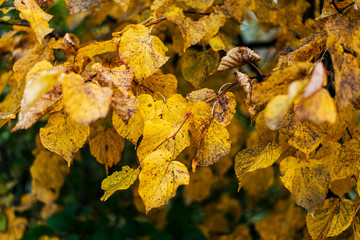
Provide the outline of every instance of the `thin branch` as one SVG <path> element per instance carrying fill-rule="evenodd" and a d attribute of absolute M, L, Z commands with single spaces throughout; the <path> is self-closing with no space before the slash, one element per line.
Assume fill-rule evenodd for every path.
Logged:
<path fill-rule="evenodd" d="M 199 13 L 191 11 L 183 11 L 183 13 L 188 14 L 204 15 L 209 15 L 212 13 L 208 13 L 200 12 Z"/>
<path fill-rule="evenodd" d="M 171 139 L 175 140 L 177 134 L 181 129 L 185 123 L 187 119 L 188 119 L 191 114 L 191 112 L 188 112 L 185 116 L 185 118 L 181 125 L 179 127 L 177 131 L 171 136 L 167 138 L 163 141 L 154 149 L 152 150 L 155 151 L 163 144 L 167 141 Z"/>
<path fill-rule="evenodd" d="M 166 17 L 161 17 L 159 18 L 145 23 L 143 24 L 147 27 L 158 24 L 163 21 L 167 19 Z"/>
<path fill-rule="evenodd" d="M 27 23 L 23 23 L 9 22 L 0 20 L 0 24 L 5 25 L 9 25 L 14 26 L 12 25 L 20 26 L 24 26 L 29 27 L 31 26 Z"/>
<path fill-rule="evenodd" d="M 227 92 L 228 92 L 228 90 L 235 86 L 235 85 L 239 83 L 238 81 L 231 83 L 231 85 L 224 90 L 215 97 L 209 100 L 205 101 L 207 103 L 214 101 L 217 101 L 221 96 Z"/>

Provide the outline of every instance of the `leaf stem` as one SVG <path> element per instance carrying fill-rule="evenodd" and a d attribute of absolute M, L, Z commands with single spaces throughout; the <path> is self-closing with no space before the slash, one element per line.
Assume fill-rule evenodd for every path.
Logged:
<path fill-rule="evenodd" d="M 154 20 L 148 21 L 150 22 L 146 22 L 143 24 L 147 27 L 158 24 L 163 21 L 167 19 L 166 17 L 161 17 L 159 18 Z"/>
<path fill-rule="evenodd" d="M 207 103 L 214 101 L 216 101 L 224 94 L 230 90 L 228 89 L 230 89 L 234 86 L 239 83 L 237 80 L 236 82 L 232 82 L 231 85 L 224 90 L 215 97 L 209 100 L 205 101 Z"/>
<path fill-rule="evenodd" d="M 164 140 L 154 149 L 153 148 L 153 152 L 155 151 L 163 144 L 167 141 L 171 139 L 175 140 L 177 134 L 181 129 L 185 123 L 187 119 L 188 119 L 191 114 L 191 112 L 188 112 L 185 116 L 185 118 L 181 125 L 180 125 L 178 129 L 172 136 L 168 137 Z"/>

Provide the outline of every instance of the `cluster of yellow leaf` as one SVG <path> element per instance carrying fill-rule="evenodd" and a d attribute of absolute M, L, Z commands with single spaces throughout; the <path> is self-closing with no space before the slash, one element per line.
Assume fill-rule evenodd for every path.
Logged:
<path fill-rule="evenodd" d="M 0 38 L 0 49 L 12 53 L 14 61 L 12 70 L 1 75 L 0 91 L 9 85 L 9 92 L 0 104 L 0 127 L 18 115 L 18 120 L 12 131 L 29 128 L 42 118 L 47 120 L 47 125 L 39 130 L 40 142 L 33 154 L 37 157 L 31 169 L 33 195 L 50 208 L 57 196 L 69 169 L 64 167 L 61 158 L 65 159 L 70 167 L 76 152 L 88 141 L 91 153 L 107 170 L 120 162 L 125 140 L 131 141 L 135 145 L 139 162 L 139 167 L 124 166 L 120 172 L 115 172 L 104 180 L 101 187 L 105 192 L 101 200 L 107 200 L 115 191 L 128 188 L 139 178 L 138 194 L 144 202 L 146 212 L 165 204 L 174 196 L 180 185 L 187 185 L 191 181 L 188 169 L 178 156 L 190 145 L 197 147 L 192 162 L 193 172 L 199 166 L 210 166 L 231 152 L 230 135 L 227 127 L 235 114 L 237 103 L 235 95 L 227 90 L 239 83 L 245 92 L 245 105 L 255 123 L 256 131 L 244 150 L 240 151 L 235 157 L 235 171 L 239 181 L 239 190 L 243 185 L 252 190 L 249 180 L 256 170 L 266 169 L 276 163 L 280 165 L 280 176 L 284 185 L 293 195 L 296 203 L 309 211 L 306 220 L 311 236 L 315 239 L 336 236 L 349 227 L 354 218 L 354 202 L 344 198 L 354 185 L 354 179 L 359 179 L 359 127 L 356 123 L 356 110 L 360 108 L 359 102 L 360 94 L 360 31 L 359 12 L 356 5 L 349 1 L 325 1 L 317 32 L 313 33 L 316 24 L 314 20 L 303 22 L 301 16 L 309 5 L 307 1 L 299 0 L 292 4 L 285 0 L 276 2 L 269 0 L 182 1 L 166 0 L 143 1 L 142 6 L 151 11 L 143 14 L 147 19 L 125 21 L 123 26 L 112 33 L 111 39 L 80 45 L 80 39 L 69 33 L 59 39 L 44 37 L 53 31 L 48 23 L 52 16 L 43 11 L 35 0 L 15 0 L 14 4 L 21 17 L 29 22 L 30 27 L 15 27 Z M 298 48 L 283 52 L 275 69 L 267 76 L 250 77 L 238 70 L 234 71 L 236 81 L 228 88 L 218 93 L 208 88 L 203 88 L 208 76 L 249 64 L 262 60 L 259 55 L 247 47 L 233 47 L 228 37 L 219 30 L 232 18 L 241 23 L 245 7 L 253 12 L 264 27 L 269 24 L 281 27 L 277 47 L 294 39 L 293 32 L 301 37 L 312 34 L 303 40 Z M 185 97 L 177 93 L 177 78 L 172 74 L 163 74 L 162 69 L 175 53 L 182 57 L 181 75 L 196 88 Z M 116 0 L 112 3 L 104 1 L 94 22 L 102 20 L 108 15 L 114 16 L 113 9 L 105 4 L 113 4 L 125 12 L 138 2 Z M 65 0 L 70 13 L 77 13 L 100 1 L 95 0 L 79 1 Z M 223 216 L 215 215 L 202 229 L 209 234 L 216 229 L 216 221 L 225 222 Z M 279 224 L 284 219 L 276 214 L 255 225 L 258 230 L 273 220 Z M 187 188 L 186 192 L 198 201 L 204 199 L 211 185 L 211 180 L 204 193 L 197 195 Z M 165 45 L 161 33 L 172 30 L 173 45 Z M 62 52 L 66 60 L 56 61 L 55 50 Z M 326 198 L 329 189 L 340 198 Z M 203 52 L 190 47 L 200 43 Z M 284 227 L 287 237 L 295 233 Z M 228 53 L 221 59 L 218 52 L 222 50 Z M 155 27 L 162 21 L 165 30 Z M 339 188 L 339 184 L 347 185 L 346 190 Z M 201 174 L 212 176 L 202 169 Z M 259 230 L 260 236 L 267 233 Z M 295 229 L 302 228 L 293 223 Z M 271 170 L 265 176 L 273 174 Z"/>
<path fill-rule="evenodd" d="M 235 72 L 235 76 L 241 83 L 247 96 L 246 103 L 249 112 L 256 123 L 256 138 L 248 148 L 243 150 L 235 158 L 235 169 L 239 182 L 239 188 L 243 183 L 244 175 L 257 169 L 265 168 L 276 162 L 280 165 L 280 177 L 284 185 L 292 194 L 296 203 L 308 211 L 306 221 L 309 232 L 313 239 L 322 239 L 338 235 L 349 227 L 352 222 L 356 223 L 356 213 L 354 209 L 357 203 L 346 198 L 345 194 L 350 192 L 354 185 L 360 186 L 359 182 L 353 181 L 359 177 L 359 139 L 356 131 L 358 127 L 356 113 L 359 108 L 358 103 L 359 95 L 358 82 L 360 69 L 358 65 L 359 57 L 360 29 L 359 14 L 352 1 L 326 1 L 321 17 L 320 31 L 307 38 L 303 39 L 300 47 L 281 54 L 277 67 L 265 80 L 259 83 L 247 83 L 250 79 L 239 72 Z M 329 191 L 335 194 L 340 198 L 326 198 Z M 358 229 L 354 228 L 354 235 L 358 234 Z"/>

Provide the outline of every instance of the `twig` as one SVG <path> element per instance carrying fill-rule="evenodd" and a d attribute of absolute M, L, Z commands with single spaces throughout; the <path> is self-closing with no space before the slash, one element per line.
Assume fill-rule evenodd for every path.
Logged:
<path fill-rule="evenodd" d="M 204 101 L 207 103 L 214 101 L 216 101 L 224 94 L 230 89 L 234 86 L 240 82 L 237 81 L 232 83 L 231 84 L 231 85 L 224 90 L 215 97 L 211 99 Z"/>
<path fill-rule="evenodd" d="M 163 21 L 167 19 L 166 17 L 160 17 L 160 18 L 150 21 L 146 23 L 143 24 L 147 27 L 158 24 Z"/>
<path fill-rule="evenodd" d="M 0 20 L 0 24 L 5 25 L 9 25 L 14 26 L 12 25 L 20 26 L 24 26 L 29 27 L 31 26 L 27 23 L 21 23 L 9 22 Z"/>
<path fill-rule="evenodd" d="M 188 14 L 204 15 L 209 15 L 212 13 L 208 13 L 200 12 L 199 13 L 191 11 L 183 11 L 183 13 Z"/>
<path fill-rule="evenodd" d="M 154 149 L 152 150 L 155 151 L 163 144 L 167 141 L 171 139 L 175 140 L 177 134 L 181 129 L 185 123 L 187 119 L 188 119 L 191 114 L 191 112 L 188 112 L 185 116 L 185 118 L 181 125 L 180 125 L 178 129 L 172 136 L 168 137 L 163 141 Z"/>

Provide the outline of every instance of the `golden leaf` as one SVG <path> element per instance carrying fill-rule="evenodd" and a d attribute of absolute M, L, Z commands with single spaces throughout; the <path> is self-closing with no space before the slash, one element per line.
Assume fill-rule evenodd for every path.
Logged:
<path fill-rule="evenodd" d="M 229 69 L 236 68 L 248 63 L 253 63 L 259 61 L 261 61 L 261 57 L 256 53 L 252 50 L 246 47 L 236 47 L 227 52 L 226 56 L 222 58 L 218 66 L 217 71 L 224 71 Z"/>
<path fill-rule="evenodd" d="M 181 124 L 186 116 L 187 112 L 186 111 L 187 108 L 189 103 L 188 102 L 183 96 L 179 94 L 176 94 L 166 100 L 164 104 L 161 100 L 161 106 L 156 110 L 161 112 L 161 118 L 171 123 L 177 124 Z"/>
<path fill-rule="evenodd" d="M 285 186 L 291 192 L 295 199 L 295 203 L 305 208 L 308 212 L 312 213 L 316 207 L 321 205 L 324 201 L 327 193 L 330 182 L 330 173 L 327 167 L 320 161 L 312 159 L 308 161 L 304 160 L 299 160 L 293 157 L 289 157 L 280 162 L 280 175 L 281 179 Z"/>
<path fill-rule="evenodd" d="M 34 162 L 30 169 L 31 177 L 32 177 L 31 188 L 34 195 L 39 201 L 49 204 L 57 199 L 64 181 L 70 170 L 65 163 L 61 157 L 53 153 L 46 150 L 42 150 L 37 154 Z"/>
<path fill-rule="evenodd" d="M 87 125 L 79 125 L 75 122 L 68 116 L 65 116 L 63 113 L 59 112 L 54 114 L 50 117 L 46 126 L 40 129 L 40 135 L 41 143 L 49 150 L 63 157 L 67 161 L 69 167 L 74 153 L 78 151 L 83 145 L 85 143 L 90 132 L 90 127 Z"/>
<path fill-rule="evenodd" d="M 113 125 L 116 130 L 122 137 L 127 139 L 131 141 L 136 146 L 139 138 L 142 134 L 144 129 L 144 123 L 148 120 L 152 120 L 155 116 L 155 104 L 153 99 L 150 95 L 146 94 L 142 94 L 137 97 L 138 102 L 138 106 L 135 111 L 135 112 L 126 124 L 115 112 L 113 115 L 112 121 Z"/>
<path fill-rule="evenodd" d="M 55 85 L 52 89 L 42 96 L 32 107 L 27 110 L 21 109 L 18 117 L 18 121 L 15 126 L 11 131 L 12 132 L 16 131 L 20 129 L 27 129 L 34 125 L 39 119 L 47 113 L 51 111 L 58 110 L 58 111 L 62 109 L 61 87 L 59 85 Z"/>
<path fill-rule="evenodd" d="M 215 119 L 214 119 L 206 129 L 201 133 L 202 139 L 198 143 L 198 149 L 197 156 L 193 159 L 192 164 L 192 168 L 194 172 L 197 166 L 207 166 L 211 165 L 215 163 L 222 157 L 228 154 L 231 148 L 230 139 L 229 133 L 227 129 Z"/>
<path fill-rule="evenodd" d="M 176 78 L 173 74 L 165 74 L 159 73 L 157 72 L 149 77 L 142 80 L 140 84 L 135 85 L 136 87 L 136 92 L 139 94 L 151 94 L 154 98 L 162 100 L 163 95 L 166 99 L 169 98 L 177 93 L 177 88 L 178 82 Z"/>
<path fill-rule="evenodd" d="M 166 9 L 169 6 L 177 0 L 154 0 L 151 6 L 151 10 L 154 14 L 156 18 L 160 17 L 162 14 Z"/>
<path fill-rule="evenodd" d="M 134 115 L 137 105 L 138 107 L 138 102 L 136 97 L 129 94 L 125 94 L 119 90 L 113 90 L 113 94 L 111 100 L 111 105 L 114 110 L 119 117 L 124 121 L 126 122 Z"/>
<path fill-rule="evenodd" d="M 229 125 L 236 111 L 236 102 L 235 95 L 231 92 L 227 92 L 219 98 L 218 101 L 214 102 L 215 106 L 214 105 L 213 115 L 214 119 L 218 120 L 217 121 L 225 126 Z"/>
<path fill-rule="evenodd" d="M 216 67 L 218 63 L 219 57 L 218 53 L 211 50 L 203 51 L 199 52 L 192 49 L 190 49 L 185 52 L 183 59 L 184 58 L 182 66 L 182 72 L 184 79 L 192 84 L 195 88 L 199 88 L 203 86 L 207 77 Z"/>
<path fill-rule="evenodd" d="M 246 4 L 246 1 L 240 0 L 225 0 L 224 3 L 222 10 L 223 10 L 224 14 L 233 18 L 240 23 L 242 22 L 242 17 L 243 9 Z"/>
<path fill-rule="evenodd" d="M 191 114 L 189 120 L 189 127 L 192 137 L 193 138 L 194 138 L 196 142 L 200 142 L 201 141 L 203 136 L 203 132 L 208 128 L 211 122 L 212 117 L 211 114 L 211 110 L 210 105 L 204 102 L 197 102 L 191 106 Z"/>
<path fill-rule="evenodd" d="M 125 65 L 122 65 L 118 67 L 110 68 L 105 67 L 102 65 L 98 63 L 97 63 L 92 66 L 92 69 L 98 72 L 101 77 L 100 78 L 100 85 L 108 87 L 112 89 L 116 89 L 117 88 L 124 93 L 128 93 L 131 89 L 131 84 L 134 77 L 134 76 L 133 72 L 129 69 L 127 69 Z"/>
<path fill-rule="evenodd" d="M 110 128 L 106 129 L 103 126 L 99 125 L 91 128 L 91 133 L 89 137 L 89 142 L 90 150 L 91 154 L 95 157 L 98 162 L 105 165 L 106 172 L 108 175 L 108 167 L 111 167 L 119 163 L 121 159 L 121 154 L 124 148 L 124 139 L 118 134 L 114 128 Z"/>
<path fill-rule="evenodd" d="M 101 197 L 101 201 L 105 201 L 118 190 L 123 190 L 127 189 L 137 180 L 140 170 L 138 169 L 133 169 L 128 166 L 124 166 L 120 172 L 116 171 L 102 181 L 101 187 L 105 192 L 103 196 Z"/>
<path fill-rule="evenodd" d="M 16 217 L 15 212 L 14 214 L 14 209 L 10 208 L 4 210 L 7 222 L 7 227 L 6 232 L 0 232 L 0 238 L 6 240 L 15 240 L 22 239 L 23 236 L 27 225 L 28 225 L 28 222 L 26 218 L 20 217 Z"/>
<path fill-rule="evenodd" d="M 134 73 L 136 78 L 140 80 L 144 78 L 148 77 L 157 71 L 162 65 L 166 63 L 169 58 L 164 54 L 168 50 L 167 48 L 158 37 L 150 35 L 149 29 L 139 23 L 138 25 L 131 25 L 124 29 L 123 32 L 118 49 L 118 53 L 120 58 L 131 68 Z"/>
<path fill-rule="evenodd" d="M 330 165 L 332 172 L 332 181 L 337 180 L 344 179 L 351 176 L 358 176 L 359 172 L 358 168 L 360 161 L 359 162 L 360 156 L 359 141 L 355 139 L 351 139 L 351 140 L 344 143 L 341 147 L 340 152 L 336 151 L 333 151 L 334 156 L 333 156 L 336 160 Z"/>
<path fill-rule="evenodd" d="M 15 0 L 14 3 L 16 9 L 20 11 L 20 17 L 29 21 L 31 27 L 34 31 L 36 35 L 37 41 L 41 44 L 45 36 L 53 31 L 53 29 L 49 27 L 48 21 L 53 17 L 52 15 L 48 14 L 41 9 L 35 0 Z"/>
<path fill-rule="evenodd" d="M 193 103 L 200 102 L 208 102 L 214 99 L 217 95 L 215 91 L 211 89 L 205 88 L 203 88 L 192 92 L 188 94 L 186 98 L 191 102 Z"/>
<path fill-rule="evenodd" d="M 55 86 L 61 79 L 64 74 L 56 69 L 45 71 L 39 73 L 33 78 L 28 81 L 27 82 L 25 87 L 24 94 L 21 104 L 21 110 L 26 112 L 35 105 L 38 100 L 55 87 Z M 45 62 L 47 64 L 51 64 L 47 61 L 43 61 L 36 64 L 36 65 L 41 64 Z"/>
<path fill-rule="evenodd" d="M 309 120 L 320 124 L 326 122 L 335 123 L 337 114 L 335 104 L 332 98 L 329 93 L 326 89 L 321 89 L 309 97 L 301 100 L 295 111 L 295 118 L 299 120 Z"/>
<path fill-rule="evenodd" d="M 317 127 L 317 126 L 310 122 L 304 121 L 306 122 L 295 122 L 293 118 L 294 118 L 293 114 L 288 112 L 284 117 L 280 127 L 279 126 L 279 131 L 285 135 L 289 136 L 290 138 L 288 141 L 289 144 L 294 147 L 307 154 L 315 150 L 323 140 L 327 134 L 322 130 Z"/>
<path fill-rule="evenodd" d="M 181 185 L 188 185 L 190 180 L 189 174 L 187 168 L 181 163 L 177 161 L 171 161 L 171 154 L 166 150 L 158 150 L 148 155 L 142 162 L 142 169 L 139 176 L 139 193 L 145 205 L 147 214 L 152 209 L 167 204 L 170 199 L 175 196 L 177 188 Z"/>
<path fill-rule="evenodd" d="M 73 120 L 80 124 L 87 124 L 98 119 L 106 116 L 110 107 L 112 92 L 111 88 L 103 87 L 103 88 L 93 83 L 85 83 L 81 76 L 73 73 L 70 73 L 64 77 L 62 82 L 63 88 L 63 97 L 65 109 L 66 111 Z"/>
<path fill-rule="evenodd" d="M 340 198 L 344 198 L 344 196 L 346 193 L 350 193 L 350 192 L 355 185 L 357 185 L 357 182 L 354 176 L 350 176 L 344 179 L 336 180 L 331 182 L 329 189 Z"/>
<path fill-rule="evenodd" d="M 84 70 L 85 66 L 89 63 L 94 56 L 109 52 L 115 52 L 117 51 L 118 43 L 118 39 L 115 38 L 110 40 L 104 41 L 98 41 L 92 42 L 84 46 L 79 49 L 78 50 L 74 60 L 74 70 L 80 73 Z"/>
<path fill-rule="evenodd" d="M 226 36 L 220 33 L 214 37 L 209 40 L 209 44 L 214 51 L 218 51 L 222 50 L 227 52 L 228 51 L 234 48 L 234 47 L 231 43 L 227 38 Z"/>
<path fill-rule="evenodd" d="M 187 6 L 188 6 L 195 9 L 200 12 L 205 10 L 211 6 L 213 4 L 214 0 L 186 0 L 185 2 Z"/>
<path fill-rule="evenodd" d="M 291 102 L 289 102 L 289 98 L 288 95 L 278 95 L 271 99 L 270 101 L 267 105 L 264 111 L 264 115 L 266 126 L 268 126 L 271 130 L 275 130 L 279 127 L 284 116 L 289 109 Z"/>
<path fill-rule="evenodd" d="M 177 122 L 170 122 L 163 119 L 155 119 L 145 122 L 145 125 L 143 133 L 143 138 L 138 148 L 137 153 L 140 162 L 147 156 L 154 151 L 158 149 L 164 149 L 168 150 L 174 160 L 180 153 L 180 152 L 190 145 L 190 139 L 188 131 L 188 126 L 187 122 L 183 123 L 185 119 L 184 115 L 184 120 Z"/>
<path fill-rule="evenodd" d="M 100 1 L 101 0 L 64 0 L 64 4 L 65 3 L 68 10 L 70 14 L 74 14 L 79 13 L 84 10 L 88 9 L 90 6 L 91 5 L 96 3 Z"/>
<path fill-rule="evenodd" d="M 225 24 L 226 20 L 226 17 L 222 12 L 214 10 L 216 11 L 212 13 L 208 16 L 205 16 L 200 19 L 200 20 L 203 24 L 205 29 L 205 35 L 201 40 L 202 43 L 205 44 L 214 36 L 219 32 L 220 27 L 221 27 Z"/>
<path fill-rule="evenodd" d="M 198 22 L 194 21 L 191 19 L 186 17 L 181 9 L 177 7 L 171 7 L 166 10 L 166 11 L 163 16 L 167 18 L 167 20 L 168 20 L 178 25 L 181 33 L 184 39 L 184 47 L 183 51 L 184 51 L 189 47 L 196 44 L 197 43 L 205 36 L 206 32 L 205 28 L 202 22 Z"/>
<path fill-rule="evenodd" d="M 346 199 L 330 198 L 325 201 L 322 207 L 315 209 L 313 214 L 308 213 L 306 217 L 307 226 L 310 234 L 313 239 L 323 239 L 329 237 L 337 236 L 338 235 L 345 230 L 350 226 L 354 217 L 355 210 L 353 204 L 350 200 Z"/>
<path fill-rule="evenodd" d="M 282 152 L 280 146 L 275 145 L 271 143 L 251 147 L 243 150 L 238 153 L 235 158 L 235 170 L 237 177 L 239 181 L 239 186 L 238 190 L 240 190 L 244 182 L 244 178 L 245 174 L 253 171 L 271 166 L 280 156 Z"/>
<path fill-rule="evenodd" d="M 357 60 L 355 56 L 349 53 L 344 52 L 343 47 L 338 43 L 336 38 L 334 37 L 328 39 L 327 44 L 331 55 L 335 73 L 336 103 L 339 108 L 342 108 L 347 106 L 360 97 L 360 69 Z"/>
<path fill-rule="evenodd" d="M 190 181 L 189 185 L 185 187 L 185 194 L 196 201 L 200 202 L 204 200 L 209 195 L 212 185 L 213 184 L 215 180 L 211 168 L 206 167 L 202 167 L 197 170 L 196 173 L 191 173 L 190 176 Z"/>

